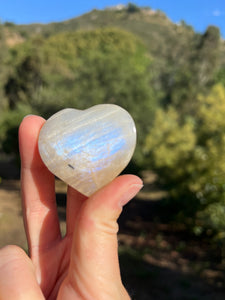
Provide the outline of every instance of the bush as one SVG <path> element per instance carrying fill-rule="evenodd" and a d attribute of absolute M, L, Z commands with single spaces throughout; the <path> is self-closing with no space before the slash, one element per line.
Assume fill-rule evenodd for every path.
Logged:
<path fill-rule="evenodd" d="M 155 169 L 165 187 L 169 190 L 172 208 L 182 222 L 187 222 L 192 228 L 198 234 L 209 228 L 215 232 L 225 232 L 224 211 L 225 213 L 225 186 L 224 181 L 225 165 L 225 88 L 221 85 L 216 85 L 211 90 L 208 95 L 199 95 L 197 99 L 195 109 L 196 113 L 191 117 L 185 117 L 178 113 L 175 108 L 171 108 L 166 111 L 160 110 L 157 113 L 151 130 L 146 139 L 145 148 L 146 158 L 151 166 Z"/>
<path fill-rule="evenodd" d="M 141 9 L 136 5 L 132 3 L 128 3 L 127 8 L 127 12 L 130 13 L 135 13 L 140 11 Z"/>
<path fill-rule="evenodd" d="M 20 103 L 16 109 L 12 111 L 8 110 L 4 110 L 0 115 L 0 151 L 2 151 L 6 153 L 7 154 L 13 154 L 17 159 L 19 155 L 18 140 L 18 131 L 19 125 L 24 117 L 25 116 L 32 113 L 32 108 L 21 104 Z"/>

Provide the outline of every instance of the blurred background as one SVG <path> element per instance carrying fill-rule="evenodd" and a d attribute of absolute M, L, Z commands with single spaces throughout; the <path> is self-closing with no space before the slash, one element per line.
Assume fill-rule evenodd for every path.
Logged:
<path fill-rule="evenodd" d="M 179 299 L 186 300 L 205 299 L 224 299 L 225 295 L 225 39 L 225 4 L 224 0 L 208 1 L 138 1 L 131 3 L 124 1 L 83 1 L 81 5 L 71 1 L 39 1 L 33 4 L 26 0 L 16 1 L 0 1 L 0 214 L 0 246 L 16 244 L 27 250 L 21 212 L 18 143 L 18 127 L 23 117 L 28 114 L 37 114 L 47 118 L 57 111 L 66 107 L 85 109 L 99 103 L 115 103 L 127 109 L 134 119 L 137 127 L 138 141 L 134 157 L 125 172 L 137 174 L 143 178 L 145 186 L 135 199 L 127 205 L 119 220 L 119 248 L 122 278 L 133 299 Z M 65 232 L 66 186 L 57 180 L 56 185 L 57 200 L 62 231 Z"/>

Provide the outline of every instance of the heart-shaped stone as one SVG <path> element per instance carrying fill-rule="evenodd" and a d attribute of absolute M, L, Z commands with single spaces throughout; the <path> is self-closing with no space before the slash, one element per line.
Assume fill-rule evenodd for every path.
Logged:
<path fill-rule="evenodd" d="M 128 164 L 133 154 L 136 144 L 136 130 L 134 122 L 132 118 L 127 111 L 117 105 L 109 104 L 100 104 L 85 110 L 69 109 L 62 110 L 55 114 L 47 120 L 40 131 L 38 145 L 41 158 L 50 171 L 59 178 L 83 194 L 89 196 L 116 177 Z"/>

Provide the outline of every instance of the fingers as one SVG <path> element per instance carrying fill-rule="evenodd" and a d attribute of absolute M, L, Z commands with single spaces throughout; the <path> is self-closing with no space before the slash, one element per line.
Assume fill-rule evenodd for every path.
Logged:
<path fill-rule="evenodd" d="M 142 186 L 142 182 L 138 177 L 131 175 L 125 175 L 117 178 L 84 202 L 77 219 L 73 240 L 69 273 L 62 286 L 58 299 L 67 299 L 68 291 L 74 290 L 74 297 L 85 299 L 130 299 L 121 282 L 119 263 L 118 260 L 118 250 L 117 235 L 118 227 L 117 220 L 122 210 L 122 206 L 124 205 L 135 196 Z"/>
<path fill-rule="evenodd" d="M 55 199 L 54 180 L 54 176 L 50 173 L 41 160 L 38 149 L 38 136 L 41 128 L 45 121 L 43 118 L 36 116 L 27 116 L 22 122 L 19 129 L 19 141 L 21 161 L 21 183 L 23 207 L 24 219 L 25 227 L 31 256 L 33 261 L 38 260 L 38 256 L 41 251 L 50 247 L 56 240 L 60 238 L 60 230 Z"/>
<path fill-rule="evenodd" d="M 23 250 L 15 246 L 8 246 L 0 250 L 0 299 L 15 300 L 15 299 L 20 300 L 44 300 L 44 297 L 40 289 L 36 280 L 35 275 L 34 268 L 30 260 L 27 256 Z"/>
<path fill-rule="evenodd" d="M 75 224 L 77 221 L 77 216 L 79 212 L 80 208 L 85 200 L 88 198 L 72 188 L 73 187 L 68 186 L 67 197 L 66 217 L 67 221 L 66 223 L 67 225 L 67 236 L 72 234 L 74 232 Z"/>

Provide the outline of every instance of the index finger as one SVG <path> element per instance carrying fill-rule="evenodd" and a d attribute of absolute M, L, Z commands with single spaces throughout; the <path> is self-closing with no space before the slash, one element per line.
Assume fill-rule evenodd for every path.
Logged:
<path fill-rule="evenodd" d="M 43 118 L 36 116 L 27 116 L 22 122 L 19 129 L 19 144 L 21 160 L 21 181 L 22 197 L 24 221 L 31 258 L 39 261 L 39 254 L 41 253 L 41 249 L 49 248 L 55 241 L 61 237 L 55 197 L 54 175 L 50 172 L 43 163 L 39 154 L 38 147 L 38 136 L 41 128 L 45 121 Z"/>

